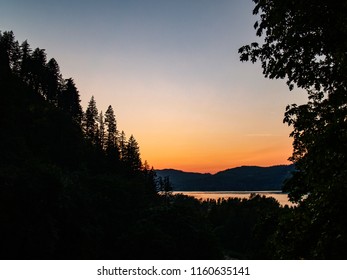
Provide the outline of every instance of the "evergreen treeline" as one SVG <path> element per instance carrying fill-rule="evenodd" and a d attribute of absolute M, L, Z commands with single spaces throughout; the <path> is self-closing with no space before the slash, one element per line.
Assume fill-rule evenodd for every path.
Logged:
<path fill-rule="evenodd" d="M 37 48 L 33 52 L 26 41 L 20 45 L 15 39 L 12 32 L 0 33 L 0 56 L 1 128 L 0 149 L 1 153 L 0 182 L 1 258 L 116 258 L 122 256 L 123 252 L 119 250 L 120 244 L 125 244 L 122 239 L 127 236 L 126 232 L 134 222 L 140 218 L 144 208 L 149 207 L 156 195 L 155 173 L 146 165 L 141 162 L 138 144 L 133 136 L 126 140 L 124 132 L 119 135 L 113 110 L 110 105 L 104 115 L 98 113 L 94 98 L 90 100 L 86 113 L 82 111 L 79 94 L 73 79 L 63 79 L 57 63 L 54 59 L 47 60 L 45 51 Z"/>

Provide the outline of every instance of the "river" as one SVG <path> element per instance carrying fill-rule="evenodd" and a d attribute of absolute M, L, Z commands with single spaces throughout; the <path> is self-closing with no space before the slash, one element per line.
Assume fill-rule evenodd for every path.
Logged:
<path fill-rule="evenodd" d="M 267 197 L 272 197 L 276 199 L 282 206 L 286 205 L 291 206 L 295 205 L 288 200 L 288 195 L 279 191 L 267 191 L 253 192 L 231 191 L 174 191 L 173 194 L 182 194 L 195 197 L 195 198 L 204 200 L 211 199 L 226 198 L 224 199 L 231 198 L 249 198 L 252 192 L 253 193 L 263 195 Z"/>

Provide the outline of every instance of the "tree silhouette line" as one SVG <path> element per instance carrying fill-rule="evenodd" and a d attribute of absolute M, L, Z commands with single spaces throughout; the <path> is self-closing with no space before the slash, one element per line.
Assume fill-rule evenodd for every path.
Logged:
<path fill-rule="evenodd" d="M 119 132 L 117 128 L 117 124 L 114 111 L 111 105 L 109 105 L 104 115 L 101 110 L 99 115 L 94 96 L 91 97 L 85 112 L 82 110 L 79 92 L 72 78 L 64 79 L 60 72 L 60 68 L 56 60 L 52 58 L 47 61 L 47 56 L 44 49 L 37 48 L 33 51 L 26 39 L 21 45 L 16 39 L 12 31 L 0 34 L 3 62 L 3 69 L 2 78 L 10 73 L 22 81 L 31 90 L 40 96 L 47 102 L 67 113 L 81 128 L 85 136 L 94 146 L 102 151 L 110 158 L 136 171 L 142 170 L 143 165 L 140 156 L 139 145 L 132 134 L 127 140 L 124 131 Z"/>

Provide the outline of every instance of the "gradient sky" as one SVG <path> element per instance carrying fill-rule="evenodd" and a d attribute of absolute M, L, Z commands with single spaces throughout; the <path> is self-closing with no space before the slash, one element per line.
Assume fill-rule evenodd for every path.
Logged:
<path fill-rule="evenodd" d="M 253 26 L 256 19 L 252 14 L 253 2 L 249 0 L 120 0 L 76 1 L 0 0 L 0 31 L 12 30 L 20 42 L 27 39 L 32 48 L 45 48 L 49 59 L 53 57 L 58 61 L 64 78 L 73 77 L 79 90 L 84 109 L 93 94 L 99 110 L 105 112 L 108 105 L 112 105 L 115 111 L 119 130 L 124 130 L 128 138 L 132 133 L 140 144 L 141 157 L 156 168 L 174 168 L 189 171 L 214 172 L 241 165 L 256 165 L 265 166 L 290 163 L 286 160 L 292 153 L 290 129 L 282 122 L 285 106 L 292 103 L 301 103 L 306 100 L 305 94 L 297 90 L 289 92 L 283 80 L 277 81 L 265 79 L 259 64 L 241 63 L 237 52 L 239 47 L 257 40 Z"/>

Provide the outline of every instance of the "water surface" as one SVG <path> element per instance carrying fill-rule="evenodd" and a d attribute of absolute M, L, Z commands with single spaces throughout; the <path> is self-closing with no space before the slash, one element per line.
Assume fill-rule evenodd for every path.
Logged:
<path fill-rule="evenodd" d="M 239 198 L 243 199 L 244 198 L 248 199 L 252 193 L 263 195 L 267 197 L 272 197 L 276 199 L 282 206 L 286 205 L 290 206 L 295 205 L 288 200 L 288 195 L 279 191 L 263 191 L 255 192 L 233 191 L 175 191 L 174 194 L 182 194 L 195 197 L 195 198 L 204 200 L 211 199 L 226 198 L 224 199 L 231 198 Z"/>

